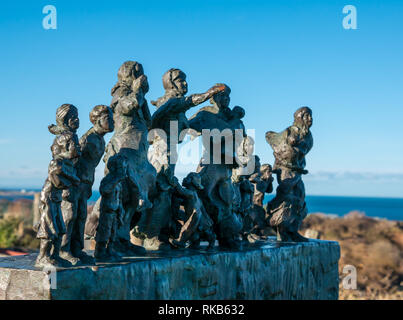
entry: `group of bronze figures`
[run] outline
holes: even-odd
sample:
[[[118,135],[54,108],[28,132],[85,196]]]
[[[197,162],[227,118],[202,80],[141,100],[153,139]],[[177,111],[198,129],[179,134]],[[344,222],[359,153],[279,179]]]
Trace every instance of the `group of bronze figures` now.
[[[37,237],[42,240],[36,264],[39,268],[50,265],[64,267],[98,262],[119,261],[125,256],[144,255],[147,250],[169,250],[177,248],[199,249],[201,241],[209,243],[207,249],[213,248],[217,239],[219,247],[227,249],[239,249],[243,241],[254,242],[264,240],[270,235],[277,234],[278,241],[307,241],[297,232],[307,212],[304,186],[301,177],[305,173],[305,155],[312,149],[313,141],[310,129],[312,122],[312,111],[306,106],[295,111],[293,125],[280,133],[266,132],[266,140],[274,150],[275,162],[273,168],[268,164],[261,165],[259,157],[250,152],[253,139],[247,136],[242,119],[246,113],[239,105],[229,109],[230,88],[224,84],[217,84],[204,93],[188,95],[186,76],[180,69],[171,69],[163,75],[164,96],[151,102],[158,110],[151,115],[145,96],[150,88],[141,63],[127,61],[118,70],[118,80],[112,91],[111,106],[97,105],[89,114],[93,126],[79,140],[75,131],[79,128],[78,109],[69,103],[57,108],[55,125],[49,126],[49,131],[56,136],[51,147],[52,157],[48,170],[48,175],[41,193],[41,218],[37,226]],[[196,171],[188,174],[180,184],[174,174],[177,161],[176,146],[184,140],[184,132],[201,135],[205,151]],[[105,174],[99,188],[101,196],[87,216],[87,201],[91,197],[95,170],[104,154]],[[224,136],[217,138],[204,134],[205,130],[228,131],[233,134],[228,145]],[[273,174],[277,175],[278,186],[276,196],[264,207],[264,195],[273,192]],[[210,99],[211,106],[201,108],[193,117],[187,120],[186,111]],[[94,258],[84,251],[85,238],[96,240]],[[115,132],[105,149],[104,134]],[[211,151],[218,146],[218,155]]]

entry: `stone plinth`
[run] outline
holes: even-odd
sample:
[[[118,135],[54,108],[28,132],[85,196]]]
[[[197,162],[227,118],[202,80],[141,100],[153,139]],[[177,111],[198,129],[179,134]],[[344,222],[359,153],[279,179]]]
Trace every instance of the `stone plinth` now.
[[[338,299],[338,262],[340,255],[338,242],[314,240],[306,243],[286,243],[278,244],[273,239],[261,245],[249,245],[241,251],[217,251],[210,252],[190,250],[175,250],[165,253],[150,253],[146,256],[126,259],[121,263],[60,269],[49,275],[44,271],[33,267],[37,254],[25,256],[0,259],[0,299],[174,299]]]

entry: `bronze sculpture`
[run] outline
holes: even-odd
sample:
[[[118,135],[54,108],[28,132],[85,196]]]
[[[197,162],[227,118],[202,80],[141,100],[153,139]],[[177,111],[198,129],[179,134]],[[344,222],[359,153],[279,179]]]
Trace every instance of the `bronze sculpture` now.
[[[153,148],[150,154],[150,160],[157,171],[157,185],[158,195],[154,202],[155,206],[148,211],[147,215],[143,215],[140,220],[136,229],[138,237],[143,238],[143,246],[148,250],[156,250],[169,249],[169,223],[172,219],[173,211],[175,211],[176,205],[172,203],[172,195],[174,191],[171,187],[164,188],[170,185],[174,174],[177,159],[176,146],[183,141],[185,131],[189,126],[185,113],[187,110],[204,102],[210,98],[215,94],[223,90],[223,86],[215,86],[211,88],[205,93],[186,96],[188,89],[185,73],[178,69],[170,69],[163,76],[163,84],[165,91],[164,96],[151,103],[159,109],[152,115],[152,130],[150,133],[150,138]]]
[[[186,76],[184,72],[178,69],[172,68],[163,75],[163,84],[165,91],[164,96],[151,103],[157,107],[157,111],[152,116],[152,128],[160,130],[154,130],[153,139],[153,151],[151,156],[152,162],[158,173],[165,170],[169,166],[171,175],[174,175],[177,156],[176,151],[176,144],[181,143],[184,137],[183,131],[189,128],[189,124],[185,114],[186,111],[206,101],[216,94],[224,90],[223,85],[217,85],[210,88],[207,92],[200,94],[194,94],[187,96],[188,88],[186,80]],[[161,129],[166,135],[164,136],[157,135]],[[175,131],[171,130],[171,126],[177,126]]]
[[[250,235],[254,226],[254,221],[252,221],[251,210],[252,212],[253,201],[254,187],[247,177],[241,174],[239,168],[233,170],[232,177],[232,181],[234,188],[234,210],[238,215],[242,221],[242,232],[241,232],[243,240],[248,240],[249,242]]]
[[[48,176],[42,189],[40,209],[41,215],[39,225],[35,226],[37,233],[37,238],[41,239],[40,251],[36,261],[36,267],[56,266],[63,267],[68,266],[70,261],[63,260],[60,256],[60,251],[62,243],[62,238],[67,231],[61,209],[62,199],[74,193],[74,189],[78,186],[80,181],[76,174],[75,169],[73,164],[73,160],[80,156],[80,148],[77,137],[74,132],[79,127],[78,113],[76,108],[73,105],[65,104],[57,109],[56,115],[57,125],[53,125],[49,126],[49,131],[53,134],[57,135],[52,145],[51,149],[53,158],[49,165]]]
[[[56,112],[56,125],[49,126],[49,131],[56,135],[52,148],[53,159],[49,166],[48,176],[41,194],[41,217],[37,235],[41,240],[41,247],[36,266],[67,266],[109,261],[120,261],[123,256],[142,255],[148,250],[161,250],[173,248],[200,248],[200,241],[208,241],[208,249],[213,249],[216,238],[220,247],[226,249],[240,249],[242,239],[252,243],[266,239],[273,227],[279,241],[307,241],[297,231],[307,212],[304,186],[301,176],[305,173],[305,157],[314,144],[310,129],[312,125],[312,110],[304,106],[295,112],[293,125],[280,133],[266,132],[266,139],[274,151],[275,162],[273,170],[269,164],[261,165],[259,157],[253,154],[254,140],[247,135],[243,120],[246,111],[240,106],[230,107],[230,88],[223,83],[216,84],[205,93],[186,96],[187,92],[186,76],[180,69],[171,69],[163,75],[164,96],[152,102],[158,110],[151,116],[145,96],[148,91],[148,82],[141,63],[127,60],[119,69],[117,83],[112,90],[112,106],[98,105],[89,113],[93,126],[79,140],[76,134],[79,123],[77,108],[69,104],[62,105]],[[177,158],[176,147],[183,139],[186,132],[201,136],[205,150],[196,172],[189,173],[180,184],[174,173]],[[95,170],[105,150],[105,174],[100,187],[101,196],[91,213],[87,217],[87,201],[91,195]],[[84,224],[86,235],[96,239],[94,259],[84,251]],[[275,173],[279,184],[275,198],[263,207],[264,196],[273,191],[273,173]],[[212,105],[202,108],[188,120],[185,111],[209,99]],[[116,129],[106,149],[104,135]],[[136,238],[136,245],[131,242],[131,236]],[[149,141],[153,146],[149,155]]]
[[[278,186],[275,198],[267,205],[268,220],[271,226],[277,229],[277,237],[279,241],[306,241],[308,240],[299,234],[298,230],[302,221],[307,216],[307,209],[305,201],[305,188],[302,179],[302,174],[307,174],[305,156],[311,149],[313,145],[313,140],[310,128],[312,125],[312,110],[307,107],[301,107],[294,114],[294,124],[280,133],[270,131],[266,133],[266,139],[274,151],[275,162],[273,170],[277,175]]]
[[[72,175],[77,176],[76,167],[77,160],[81,155],[81,150],[76,132],[79,127],[78,111],[76,107],[70,104],[64,104],[57,109],[56,116],[56,125],[49,126],[49,132],[58,136],[63,135],[71,140],[71,144],[76,149],[73,157],[64,159],[64,164],[68,164]],[[61,210],[66,231],[61,238],[60,251],[60,257],[72,264],[75,265],[79,262],[79,259],[73,256],[70,251],[70,242],[75,221],[76,215],[76,208],[78,193],[79,193],[78,188],[79,183],[74,184],[70,184],[68,188],[63,189],[62,193]],[[70,144],[65,145],[69,146]]]
[[[254,242],[258,240],[263,240],[267,238],[267,236],[275,234],[266,221],[266,212],[263,205],[264,198],[266,194],[270,194],[273,190],[273,186],[272,167],[270,164],[260,164],[260,158],[257,156],[255,156],[255,168],[254,173],[247,179],[252,183],[254,191],[253,194],[253,205],[250,214],[251,219],[253,222],[253,226],[248,238],[249,242]]]
[[[112,111],[108,106],[102,105],[97,105],[91,111],[89,117],[93,127],[88,130],[80,139],[81,155],[76,164],[77,174],[81,181],[78,190],[78,195],[77,202],[74,206],[75,212],[73,218],[70,242],[70,249],[72,256],[79,259],[83,263],[90,264],[94,262],[92,257],[87,254],[83,251],[84,247],[84,230],[87,217],[87,202],[92,194],[92,188],[94,181],[95,170],[99,163],[104,153],[105,147],[104,135],[114,130],[113,116]]]
[[[213,96],[210,100],[212,106],[203,108],[195,115],[190,119],[189,124],[192,129],[202,135],[205,152],[197,170],[201,177],[202,184],[204,188],[199,191],[199,195],[202,200],[206,210],[214,222],[214,227],[220,247],[235,249],[240,247],[240,236],[242,228],[242,222],[233,209],[234,188],[231,181],[232,169],[238,166],[234,150],[238,147],[236,143],[237,138],[237,134],[243,137],[245,133],[242,129],[239,129],[239,123],[234,121],[233,111],[229,108],[231,88],[223,84],[217,84],[218,87],[224,87],[223,91]],[[217,135],[202,134],[205,129],[210,130],[218,130],[219,134]],[[227,145],[225,140],[229,137],[230,145]],[[213,152],[218,150],[218,155]],[[223,132],[223,136],[219,135]]]
[[[207,250],[213,249],[216,238],[213,228],[213,222],[207,213],[198,195],[198,191],[203,190],[203,187],[201,183],[201,179],[199,174],[191,172],[183,180],[181,189],[179,192],[181,197],[183,197],[184,216],[183,225],[182,225],[177,238],[172,240],[173,245],[179,247],[185,247],[188,240],[190,244],[188,248],[199,249],[201,241],[207,241],[208,245]]]
[[[142,254],[146,251],[141,247],[135,245],[130,242],[130,231],[141,217],[153,206],[149,199],[156,196],[156,173],[154,168],[147,159],[149,145],[147,140],[149,128],[151,124],[151,116],[145,95],[148,91],[148,82],[141,64],[133,61],[127,61],[119,68],[117,85],[113,86],[111,107],[113,111],[115,131],[107,147],[104,160],[105,164],[112,155],[119,154],[125,156],[128,162],[128,173],[132,177],[123,182],[123,205],[125,212],[122,225],[117,232],[117,239],[115,243],[119,252],[127,254]],[[91,215],[87,220],[86,231],[86,236],[94,236],[99,217],[100,199],[96,204]]]
[[[122,182],[126,179],[127,173],[127,161],[123,156],[116,154],[108,159],[107,167],[108,173],[101,182],[100,189],[101,197],[102,195],[100,206],[100,216],[95,239],[96,241],[96,245],[94,255],[95,259],[99,262],[114,261],[119,261],[122,257],[115,249],[116,233],[118,229],[118,225],[122,225],[123,223],[124,212],[122,200]]]
[[[143,215],[135,228],[133,234],[146,250],[154,251],[161,250],[169,250],[170,248],[169,242],[170,226],[172,221],[171,206],[171,202],[174,184],[174,176],[167,173],[170,169],[165,170],[165,174],[158,174],[157,177],[155,190],[156,194],[153,198],[153,206]]]
[[[265,194],[270,194],[273,190],[273,179],[272,174],[273,170],[271,164],[265,164],[261,165],[260,160],[257,155],[255,159],[256,167],[255,172],[249,179],[254,185],[254,193],[253,202],[254,204],[263,208],[263,203]]]

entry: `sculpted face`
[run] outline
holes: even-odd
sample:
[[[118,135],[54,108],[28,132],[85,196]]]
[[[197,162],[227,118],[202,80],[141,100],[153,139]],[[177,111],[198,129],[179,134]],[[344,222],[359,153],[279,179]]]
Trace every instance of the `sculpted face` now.
[[[135,64],[132,70],[132,76],[133,78],[137,78],[141,76],[142,75],[144,75],[144,71],[143,67],[140,63],[136,63],[138,64]]]
[[[230,102],[230,98],[229,94],[225,92],[221,92],[213,96],[212,101],[228,118],[232,118],[232,111],[229,107]]]
[[[130,82],[144,74],[144,70],[141,64],[137,62],[133,61],[128,61],[124,63],[123,63],[118,72],[118,78],[119,82],[126,82],[130,83]]]
[[[178,93],[179,93],[182,95],[186,95],[188,91],[188,85],[186,81],[186,75],[182,72],[178,72],[176,77],[172,80],[174,85],[177,89]]]
[[[149,85],[147,77],[144,75],[143,75],[142,86],[143,93],[146,94],[149,90]]]
[[[309,128],[312,126],[313,122],[312,114],[309,112],[305,112],[302,116],[302,120],[305,126]]]
[[[248,136],[244,138],[240,147],[241,147],[241,155],[244,156],[249,156],[253,155],[255,141],[249,136]],[[253,158],[253,162],[255,159],[256,158]]]
[[[271,166],[266,164],[266,165],[261,166],[261,172],[260,170],[263,179],[267,179],[266,180],[270,178],[272,174],[272,168]]]
[[[79,123],[78,112],[75,110],[71,110],[69,113],[69,117],[67,123],[68,128],[72,130],[73,131],[77,130],[79,127]]]
[[[107,108],[109,109],[105,112],[101,113],[101,114],[97,122],[98,125],[101,130],[105,133],[111,132],[115,129],[114,128],[113,114],[110,108]]]
[[[187,188],[191,187],[192,186],[197,190],[203,190],[204,188],[201,182],[201,178],[200,175],[194,173],[190,173],[187,177],[184,178],[182,185]]]
[[[296,126],[303,128],[307,128],[309,129],[312,125],[313,124],[312,111],[309,107],[300,107],[294,114],[294,122]]]
[[[257,156],[255,156],[255,170],[254,172],[256,173],[261,172],[261,167],[260,158]]]
[[[232,111],[232,117],[235,119],[241,119],[245,117],[245,111],[242,107],[236,106],[235,106]]]

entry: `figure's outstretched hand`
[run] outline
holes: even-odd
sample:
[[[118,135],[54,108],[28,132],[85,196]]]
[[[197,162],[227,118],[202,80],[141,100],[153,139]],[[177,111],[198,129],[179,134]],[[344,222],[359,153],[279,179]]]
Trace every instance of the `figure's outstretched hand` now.
[[[214,95],[225,91],[225,86],[223,85],[216,85],[212,87],[206,92],[208,93],[212,96]]]

